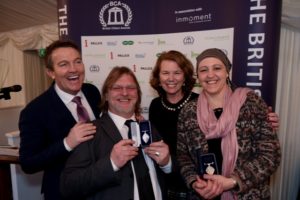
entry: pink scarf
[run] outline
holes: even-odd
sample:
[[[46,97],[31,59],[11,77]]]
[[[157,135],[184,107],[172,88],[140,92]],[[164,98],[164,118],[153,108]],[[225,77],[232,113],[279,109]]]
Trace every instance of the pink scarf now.
[[[238,153],[238,147],[236,129],[236,124],[239,116],[239,112],[241,107],[244,103],[247,97],[247,93],[252,90],[248,88],[237,88],[233,93],[229,86],[225,93],[223,105],[223,111],[219,119],[216,118],[214,111],[210,108],[205,91],[204,91],[199,95],[197,107],[197,118],[200,129],[204,132],[206,139],[222,138],[221,147],[223,158],[222,171],[222,175],[226,177],[230,176],[234,169]],[[238,198],[228,191],[223,193],[221,199],[223,200],[236,199]]]

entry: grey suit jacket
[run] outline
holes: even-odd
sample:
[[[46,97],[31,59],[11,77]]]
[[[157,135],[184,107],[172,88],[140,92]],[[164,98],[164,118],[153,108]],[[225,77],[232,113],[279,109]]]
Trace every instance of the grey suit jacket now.
[[[110,154],[114,145],[122,139],[121,135],[114,123],[108,114],[104,113],[101,118],[95,121],[95,125],[97,126],[97,132],[94,139],[81,144],[75,150],[69,158],[63,171],[61,178],[61,193],[68,199],[91,199],[112,200],[133,199],[133,175],[131,166],[129,162],[117,172],[114,172],[110,159]],[[163,178],[163,173],[160,168],[156,166],[157,175],[164,199],[166,194]],[[160,138],[156,130],[152,129],[153,137],[153,141],[158,141]]]

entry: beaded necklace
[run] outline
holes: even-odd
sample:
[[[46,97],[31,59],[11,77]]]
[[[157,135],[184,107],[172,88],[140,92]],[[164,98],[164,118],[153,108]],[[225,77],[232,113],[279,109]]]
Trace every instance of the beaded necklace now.
[[[162,97],[161,98],[161,102],[164,108],[165,108],[170,111],[175,111],[179,110],[188,102],[191,97],[192,93],[190,93],[182,103],[177,106],[171,107],[167,106]]]

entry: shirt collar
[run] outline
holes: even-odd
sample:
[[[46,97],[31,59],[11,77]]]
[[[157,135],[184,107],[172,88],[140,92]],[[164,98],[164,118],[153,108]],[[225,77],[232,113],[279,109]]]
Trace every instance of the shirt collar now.
[[[65,92],[58,87],[56,83],[54,84],[54,88],[56,92],[63,102],[66,104],[70,103],[75,96],[78,96],[83,97],[83,94],[81,90],[75,95],[71,95],[71,94]]]
[[[123,127],[126,120],[129,120],[125,118],[124,118],[109,111],[108,112],[109,116],[111,117],[118,129],[119,130],[121,130]],[[129,119],[131,119],[135,121],[136,121],[135,116],[136,115],[132,115]]]

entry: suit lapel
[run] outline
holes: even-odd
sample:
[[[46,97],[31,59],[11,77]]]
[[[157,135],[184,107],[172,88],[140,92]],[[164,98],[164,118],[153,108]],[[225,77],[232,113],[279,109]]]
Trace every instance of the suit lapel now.
[[[60,120],[66,120],[70,123],[75,124],[76,122],[76,121],[69,110],[57,94],[55,90],[53,84],[52,86],[49,90],[49,100],[48,103],[50,104],[45,106],[51,106],[52,112],[53,110],[55,117],[56,115],[56,120],[62,119]]]
[[[109,116],[107,113],[103,113],[103,115],[101,117],[101,125],[103,128],[105,132],[108,136],[109,137],[116,143],[123,139],[120,132],[119,131],[113,121]]]

